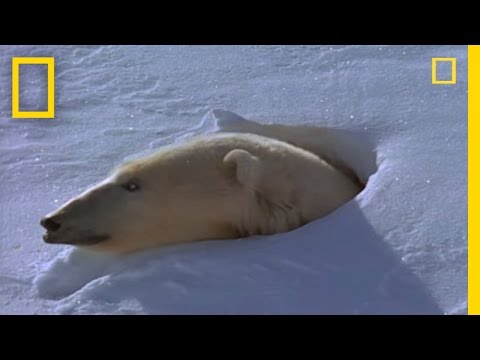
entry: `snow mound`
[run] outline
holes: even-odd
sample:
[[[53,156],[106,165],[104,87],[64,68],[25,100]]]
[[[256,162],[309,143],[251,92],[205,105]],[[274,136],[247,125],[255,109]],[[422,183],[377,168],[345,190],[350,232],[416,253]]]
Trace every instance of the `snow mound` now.
[[[236,240],[214,241],[178,246],[119,257],[97,254],[75,249],[61,253],[33,280],[42,298],[58,300],[55,310],[62,314],[81,313],[143,313],[152,314],[179,313],[183,314],[196,313],[236,314],[243,313],[267,314],[284,313],[370,313],[441,313],[416,277],[394,254],[376,233],[362,213],[360,196],[327,217],[288,233]],[[327,150],[329,154],[349,165],[366,181],[376,168],[375,155],[366,140],[359,137],[356,142],[349,142],[343,133],[324,128],[261,125],[224,110],[216,110],[209,113],[197,127],[175,135],[176,140],[200,133],[228,131],[251,132],[289,141],[318,153]]]

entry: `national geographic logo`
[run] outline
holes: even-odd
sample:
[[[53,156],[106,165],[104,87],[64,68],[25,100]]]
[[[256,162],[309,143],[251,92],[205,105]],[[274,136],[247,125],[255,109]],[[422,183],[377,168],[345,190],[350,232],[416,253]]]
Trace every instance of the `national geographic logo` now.
[[[432,84],[439,84],[441,85],[456,84],[456,58],[432,58]],[[438,79],[437,70],[437,66],[438,62],[443,63],[449,62],[451,66],[451,72],[450,79]]]
[[[54,66],[55,62],[53,57],[12,57],[12,118],[34,119],[41,118],[54,118]],[[47,65],[47,111],[21,111],[19,106],[20,100],[19,87],[20,69],[20,65]]]

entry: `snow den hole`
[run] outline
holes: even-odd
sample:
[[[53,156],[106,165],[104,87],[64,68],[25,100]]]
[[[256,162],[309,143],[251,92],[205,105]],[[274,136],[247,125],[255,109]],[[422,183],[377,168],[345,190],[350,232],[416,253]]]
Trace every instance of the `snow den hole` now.
[[[294,126],[271,124],[261,124],[244,118],[232,112],[221,109],[211,111],[203,123],[213,121],[215,131],[224,132],[233,132],[252,133],[284,141],[314,153],[320,156],[349,176],[359,181],[362,186],[362,190],[366,187],[369,177],[377,171],[377,158],[373,142],[364,133],[353,131],[306,125]]]

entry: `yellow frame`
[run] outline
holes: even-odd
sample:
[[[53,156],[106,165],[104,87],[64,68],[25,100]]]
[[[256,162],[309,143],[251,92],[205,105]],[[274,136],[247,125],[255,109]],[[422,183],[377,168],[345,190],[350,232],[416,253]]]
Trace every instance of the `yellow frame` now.
[[[480,213],[479,209],[480,187],[480,167],[478,163],[480,156],[480,105],[479,101],[480,97],[480,45],[468,46],[468,314],[473,315],[473,314],[480,315],[480,249],[479,236],[480,232],[479,219]]]
[[[432,84],[456,84],[456,58],[432,58]],[[451,80],[437,80],[437,62],[451,62]]]
[[[54,57],[12,57],[12,118],[54,118]],[[47,65],[47,111],[20,111],[19,106],[19,73],[20,65]]]

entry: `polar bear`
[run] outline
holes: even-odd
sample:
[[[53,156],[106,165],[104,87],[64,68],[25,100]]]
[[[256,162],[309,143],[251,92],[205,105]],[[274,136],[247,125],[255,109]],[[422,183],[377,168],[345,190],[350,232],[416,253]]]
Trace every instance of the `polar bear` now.
[[[211,239],[224,239],[244,237],[257,234],[271,234],[289,231],[328,214],[357,195],[362,190],[358,182],[340,171],[315,154],[285,142],[259,135],[242,133],[218,133],[195,137],[185,142],[164,147],[152,155],[121,165],[106,179],[65,204],[41,220],[41,224],[48,230],[43,238],[46,243],[69,244],[99,250],[123,253],[165,245]]]

